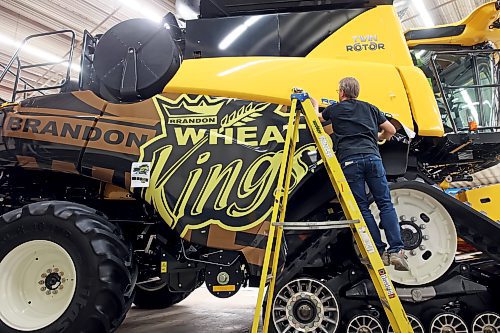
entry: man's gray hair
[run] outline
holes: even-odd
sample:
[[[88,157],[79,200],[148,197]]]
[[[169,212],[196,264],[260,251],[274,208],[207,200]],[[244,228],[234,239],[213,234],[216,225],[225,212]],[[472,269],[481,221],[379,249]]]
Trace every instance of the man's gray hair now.
[[[360,91],[360,87],[359,83],[357,79],[353,77],[347,77],[340,80],[339,85],[339,90],[342,90],[347,98],[351,98],[354,99],[358,97]]]

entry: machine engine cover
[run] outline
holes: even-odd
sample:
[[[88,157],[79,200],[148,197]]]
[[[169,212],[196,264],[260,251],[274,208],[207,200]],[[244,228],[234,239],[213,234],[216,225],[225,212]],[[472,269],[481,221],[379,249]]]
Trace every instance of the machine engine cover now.
[[[99,40],[96,46],[93,64],[98,85],[96,93],[107,100],[134,101],[149,98],[160,92],[166,84],[173,76],[179,68],[181,61],[180,51],[169,31],[163,24],[159,24],[147,19],[132,19],[120,23],[108,30]]]

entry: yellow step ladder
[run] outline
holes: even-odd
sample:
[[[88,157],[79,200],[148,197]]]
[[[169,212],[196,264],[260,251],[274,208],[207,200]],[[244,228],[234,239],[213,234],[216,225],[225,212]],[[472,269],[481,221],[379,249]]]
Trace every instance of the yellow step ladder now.
[[[295,150],[301,114],[305,117],[306,122],[319,152],[346,217],[348,221],[311,222],[289,225],[293,229],[299,228],[306,229],[326,229],[336,227],[350,227],[362,256],[362,261],[366,266],[389,321],[395,333],[413,333],[411,326],[377,250],[341,168],[332,148],[331,138],[325,132],[317,116],[308,94],[298,89],[294,89],[291,97],[292,101],[287,132],[275,196],[263,265],[256,308],[253,321],[252,333],[258,333],[266,286],[268,286],[262,333],[268,332],[272,304],[277,275],[277,271],[283,232],[287,225],[284,221],[287,203]]]

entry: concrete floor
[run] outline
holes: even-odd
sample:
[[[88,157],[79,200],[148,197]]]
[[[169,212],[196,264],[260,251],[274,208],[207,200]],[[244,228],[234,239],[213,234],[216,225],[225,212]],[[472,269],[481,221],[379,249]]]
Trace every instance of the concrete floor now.
[[[127,318],[118,331],[118,333],[161,333],[191,333],[196,332],[219,333],[247,333],[250,331],[254,312],[258,289],[254,288],[241,289],[235,296],[227,299],[219,299],[209,293],[206,288],[200,287],[187,298],[178,304],[165,310],[156,310],[152,311],[140,310],[132,308],[128,314]]]

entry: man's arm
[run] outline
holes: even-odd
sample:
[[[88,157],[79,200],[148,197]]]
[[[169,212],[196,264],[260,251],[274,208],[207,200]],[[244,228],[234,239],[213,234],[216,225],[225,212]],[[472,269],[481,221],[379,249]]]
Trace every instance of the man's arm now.
[[[312,97],[310,97],[311,102],[320,121],[321,122],[325,122],[325,120],[321,112],[319,112],[319,104],[317,100]]]
[[[380,141],[385,140],[390,140],[392,137],[396,132],[396,130],[394,126],[387,120],[386,121],[379,125],[379,127],[382,131],[378,133],[378,138]]]

